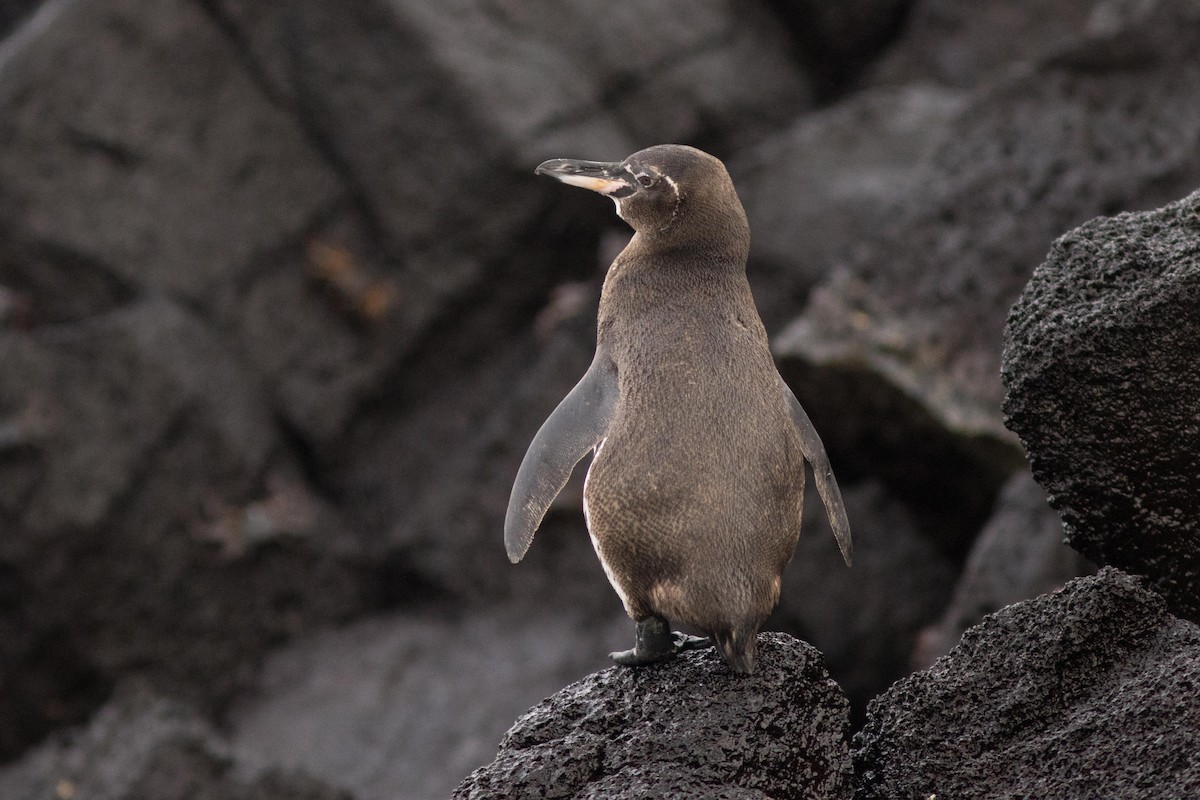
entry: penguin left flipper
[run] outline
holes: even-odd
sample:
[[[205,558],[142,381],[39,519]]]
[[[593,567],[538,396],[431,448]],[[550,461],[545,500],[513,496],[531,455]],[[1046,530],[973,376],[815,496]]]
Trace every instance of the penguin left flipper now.
[[[510,561],[517,564],[527,551],[550,504],[566,484],[576,464],[605,437],[618,395],[618,386],[615,368],[607,358],[598,353],[588,371],[545,421],[529,446],[518,471],[510,497],[505,522],[505,546]]]
[[[780,385],[787,399],[793,422],[799,435],[802,454],[812,467],[817,491],[821,498],[845,563],[850,566],[852,562],[852,542],[850,529],[841,493],[833,473],[823,444],[812,422],[788,385],[780,378]]]

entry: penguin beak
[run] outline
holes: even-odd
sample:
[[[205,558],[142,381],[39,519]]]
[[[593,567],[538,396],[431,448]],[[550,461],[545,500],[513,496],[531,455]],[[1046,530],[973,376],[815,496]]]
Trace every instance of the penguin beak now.
[[[567,184],[588,189],[616,199],[624,198],[634,193],[636,186],[632,175],[621,163],[611,162],[600,162],[566,159],[553,159],[544,162],[536,168],[535,174],[547,175]]]

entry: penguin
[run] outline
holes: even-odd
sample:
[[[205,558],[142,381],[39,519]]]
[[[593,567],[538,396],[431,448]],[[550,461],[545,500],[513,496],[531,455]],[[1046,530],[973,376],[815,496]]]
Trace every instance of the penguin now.
[[[548,508],[582,457],[594,453],[585,481],[583,511],[593,545],[609,581],[636,625],[635,648],[610,655],[619,665],[636,666],[661,662],[689,648],[715,644],[724,662],[737,674],[755,671],[757,632],[778,602],[782,574],[798,542],[807,460],[846,565],[851,565],[852,538],[842,498],[821,439],[803,408],[778,372],[745,274],[750,238],[746,215],[723,162],[702,151],[685,145],[660,145],[639,151],[618,163],[555,159],[540,164],[534,172],[608,196],[635,234],[606,272],[599,305],[595,354],[588,371],[546,420],[532,441],[516,474],[505,519],[504,539],[509,560],[517,564],[527,551]],[[672,632],[669,620],[708,634],[707,638]]]

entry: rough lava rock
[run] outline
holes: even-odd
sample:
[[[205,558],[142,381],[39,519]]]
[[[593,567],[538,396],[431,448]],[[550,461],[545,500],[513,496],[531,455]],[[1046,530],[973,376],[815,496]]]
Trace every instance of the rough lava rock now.
[[[693,651],[662,665],[642,669],[610,668],[569,686],[526,712],[505,735],[495,761],[473,772],[454,792],[454,798],[530,797],[629,800],[648,797],[776,799],[807,798],[848,798],[852,790],[847,738],[849,726],[847,700],[826,672],[817,649],[782,634],[759,634],[760,663],[754,676],[737,676],[726,668],[712,649]]]
[[[1200,198],[1200,191],[1157,210],[1094,220],[1058,239],[1011,313],[1004,359],[1007,422],[1021,437],[1031,457],[1034,472],[1063,516],[1069,543],[1091,560],[1147,576],[1177,614],[1200,621],[1200,331]]]
[[[943,797],[951,798],[1118,797],[1134,800],[1200,796],[1200,707],[1194,700],[1200,678],[1200,626],[1169,614],[1161,597],[1143,586],[1140,580],[1108,567],[1096,575],[1071,581],[1061,592],[1009,606],[968,631],[955,649],[931,668],[902,680],[870,705],[866,727],[854,738],[858,800]]]

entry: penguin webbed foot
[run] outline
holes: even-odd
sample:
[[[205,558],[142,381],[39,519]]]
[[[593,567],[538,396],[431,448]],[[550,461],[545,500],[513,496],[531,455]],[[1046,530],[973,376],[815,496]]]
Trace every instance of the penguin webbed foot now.
[[[636,645],[633,649],[611,653],[610,658],[616,663],[623,666],[641,666],[663,662],[684,651],[714,646],[714,642],[710,638],[693,636],[679,632],[672,632],[666,619],[655,615],[637,623]]]
[[[682,652],[688,650],[701,649],[715,646],[715,642],[709,637],[701,637],[685,634],[681,632],[673,632],[673,636],[676,644],[676,652]]]

